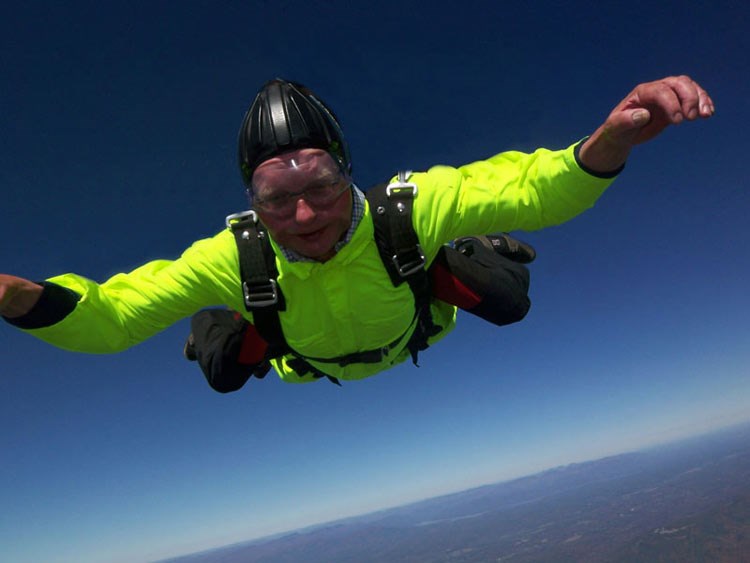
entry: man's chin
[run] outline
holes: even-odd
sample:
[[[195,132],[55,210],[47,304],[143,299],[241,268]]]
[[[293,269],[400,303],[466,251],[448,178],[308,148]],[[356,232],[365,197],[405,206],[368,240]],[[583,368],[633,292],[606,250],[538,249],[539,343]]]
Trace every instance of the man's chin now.
[[[307,258],[315,260],[324,261],[331,258],[335,253],[334,249],[335,245],[326,242],[323,236],[320,235],[316,237],[297,237],[298,240],[292,249],[299,254]]]

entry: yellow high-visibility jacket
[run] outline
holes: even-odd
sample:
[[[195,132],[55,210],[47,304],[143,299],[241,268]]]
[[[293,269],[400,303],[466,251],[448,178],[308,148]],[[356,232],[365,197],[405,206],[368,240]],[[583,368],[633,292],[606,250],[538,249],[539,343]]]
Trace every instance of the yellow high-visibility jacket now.
[[[279,313],[284,334],[290,347],[305,357],[328,358],[384,347],[406,334],[381,363],[339,365],[310,361],[313,366],[334,377],[349,380],[371,376],[410,357],[405,347],[414,323],[413,295],[407,284],[394,288],[384,268],[374,238],[371,212],[369,206],[351,241],[327,262],[288,262],[273,242],[279,274],[278,282],[286,300],[287,310]],[[612,181],[583,171],[574,154],[575,145],[560,151],[538,150],[531,154],[512,151],[460,167],[437,166],[408,178],[419,187],[413,210],[414,226],[429,265],[442,245],[455,238],[501,231],[532,230],[563,223],[591,207]],[[74,310],[54,325],[26,331],[63,349],[92,353],[112,353],[126,349],[205,307],[224,305],[245,315],[252,323],[252,315],[245,312],[240,284],[238,254],[232,233],[227,229],[213,237],[195,242],[178,260],[154,260],[127,274],[119,274],[100,284],[72,273],[47,280],[73,290],[82,296]],[[433,321],[444,329],[429,341],[435,343],[455,326],[455,307],[435,300],[432,307]],[[281,357],[272,363],[283,380],[293,382],[313,381],[311,374],[300,378]]]

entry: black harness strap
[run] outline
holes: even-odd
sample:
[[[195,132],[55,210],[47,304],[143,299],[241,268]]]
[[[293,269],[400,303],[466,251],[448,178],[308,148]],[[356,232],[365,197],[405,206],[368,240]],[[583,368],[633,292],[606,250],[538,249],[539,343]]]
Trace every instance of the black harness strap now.
[[[381,184],[370,189],[366,195],[372,212],[376,241],[381,259],[395,287],[407,281],[414,296],[417,325],[407,346],[411,354],[413,362],[417,366],[418,353],[428,347],[427,340],[441,331],[441,327],[434,324],[430,309],[430,303],[432,294],[429,276],[425,268],[425,258],[413,225],[412,212],[414,199],[418,190],[416,184],[407,182],[409,172],[399,172],[398,180],[389,184]]]
[[[269,345],[267,357],[277,357],[287,353],[288,349],[277,312],[285,310],[285,301],[277,283],[278,271],[276,267],[274,254],[265,229],[252,210],[227,217],[227,225],[233,232],[238,249],[240,272],[245,309],[253,314],[254,323],[260,335]]]

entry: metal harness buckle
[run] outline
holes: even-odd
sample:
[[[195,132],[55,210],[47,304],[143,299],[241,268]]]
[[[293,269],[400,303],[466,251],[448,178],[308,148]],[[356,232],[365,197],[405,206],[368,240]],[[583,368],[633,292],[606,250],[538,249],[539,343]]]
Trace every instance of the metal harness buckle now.
[[[253,223],[257,224],[258,218],[256,212],[252,210],[247,210],[245,211],[228,215],[225,220],[227,228],[232,229],[234,224],[242,221],[249,217],[252,218]]]
[[[242,284],[245,303],[248,308],[256,308],[274,305],[278,303],[278,292],[276,280],[270,278],[267,283],[254,284],[252,291],[247,282]]]
[[[412,197],[416,197],[418,193],[418,189],[416,184],[406,181],[411,174],[411,171],[399,171],[397,180],[387,185],[386,192],[387,197],[391,197],[393,192],[408,189],[412,189]]]
[[[417,244],[415,249],[417,254],[411,260],[407,256],[403,266],[400,262],[399,256],[396,254],[393,255],[392,260],[398,272],[401,277],[407,277],[423,268],[425,264],[425,257],[420,244]]]

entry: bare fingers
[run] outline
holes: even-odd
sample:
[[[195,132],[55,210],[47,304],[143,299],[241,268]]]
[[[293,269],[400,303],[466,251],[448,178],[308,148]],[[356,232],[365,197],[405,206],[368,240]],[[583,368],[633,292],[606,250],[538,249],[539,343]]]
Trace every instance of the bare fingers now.
[[[687,75],[668,77],[660,81],[659,94],[661,100],[671,99],[664,104],[673,123],[679,123],[684,119],[693,120],[699,117],[708,118],[715,112],[713,101],[705,90]]]

